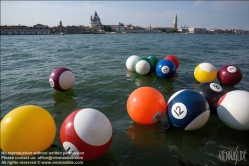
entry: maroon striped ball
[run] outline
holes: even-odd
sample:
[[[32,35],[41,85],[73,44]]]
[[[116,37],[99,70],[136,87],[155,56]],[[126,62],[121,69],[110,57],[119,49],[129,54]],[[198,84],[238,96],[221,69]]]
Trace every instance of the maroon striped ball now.
[[[54,69],[50,75],[49,82],[52,88],[53,87],[55,90],[60,91],[66,91],[72,88],[75,82],[75,77],[72,71],[67,68],[62,67]]]
[[[226,65],[222,67],[221,67],[219,71],[218,72],[217,77],[220,83],[227,86],[232,86],[238,84],[242,79],[242,73],[241,71],[237,66],[233,65]]]

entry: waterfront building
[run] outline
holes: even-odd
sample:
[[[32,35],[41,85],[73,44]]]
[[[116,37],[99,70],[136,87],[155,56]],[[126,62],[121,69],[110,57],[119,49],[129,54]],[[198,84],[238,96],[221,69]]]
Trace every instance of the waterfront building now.
[[[133,26],[130,22],[130,24],[124,26],[124,32],[127,33],[149,33],[152,31],[148,28],[144,28],[139,26]]]
[[[184,26],[186,25],[182,26],[180,27],[182,28],[178,28],[178,32],[183,33],[188,33],[189,31],[188,30],[188,26]]]
[[[188,28],[188,33],[193,34],[205,34],[206,32],[206,28]]]
[[[124,31],[124,24],[119,22],[119,23],[116,27],[116,32],[121,33],[125,32]]]
[[[104,27],[108,27],[111,28],[112,33],[113,32],[121,33],[124,32],[124,24],[119,22],[119,24],[117,25],[103,25],[102,27],[102,31],[106,30],[104,28]]]
[[[218,29],[216,28],[209,28],[211,29],[207,30],[207,33],[210,34],[218,34]]]
[[[0,36],[1,35],[48,35],[50,34],[50,30],[48,26],[47,25],[37,24],[32,27],[24,26],[25,25],[14,26],[10,26],[4,25],[6,26],[1,26]]]
[[[242,35],[245,34],[249,34],[249,30],[242,30]]]
[[[93,18],[91,14],[90,21],[90,28],[94,28],[96,30],[101,30],[102,24],[100,19],[96,11],[95,12],[94,16]]]
[[[154,27],[153,30],[155,33],[171,33],[176,31],[177,29],[173,27]]]
[[[60,19],[59,25],[54,27],[51,27],[50,29],[50,33],[53,34],[63,34],[61,33],[65,34],[67,33],[67,31],[66,26],[65,28],[62,24],[62,22]]]
[[[78,26],[72,25],[74,26],[68,26],[66,27],[68,35],[69,34],[80,34],[89,33],[88,29],[83,26],[83,25]]]
[[[243,31],[240,29],[234,29],[234,34],[239,35],[243,34]]]

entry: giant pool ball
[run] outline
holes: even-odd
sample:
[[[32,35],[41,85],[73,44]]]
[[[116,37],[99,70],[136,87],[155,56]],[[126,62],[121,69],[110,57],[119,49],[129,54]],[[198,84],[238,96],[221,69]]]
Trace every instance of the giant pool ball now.
[[[208,102],[210,107],[211,114],[216,114],[217,116],[217,105],[220,98],[226,93],[224,89],[218,84],[213,82],[203,82],[205,83],[201,83],[194,89],[198,92],[204,96]]]
[[[55,90],[60,91],[66,91],[72,88],[75,82],[75,77],[71,70],[67,69],[69,68],[60,67],[62,68],[57,68],[51,72],[53,73],[50,74],[49,82],[52,88],[53,87]]]
[[[126,61],[126,66],[129,71],[135,71],[134,67],[135,63],[135,61],[140,57],[136,55],[133,55],[129,57]]]
[[[205,97],[198,92],[197,92],[193,90],[180,90],[172,95],[168,101],[167,106],[167,116],[169,121],[173,126],[186,130],[195,130],[201,128],[207,121],[209,117],[210,113],[208,102],[206,101]]]
[[[197,81],[201,83],[204,82],[211,82],[215,80],[217,76],[217,70],[214,65],[204,62],[206,63],[202,63],[197,66],[194,71],[194,76]]]
[[[233,65],[226,65],[222,67],[221,67],[218,72],[218,75],[217,76],[220,83],[224,85],[231,86],[238,84],[242,79],[242,73],[241,71],[237,66]]]
[[[217,112],[219,117],[225,125],[226,125],[234,129],[241,130],[249,130],[249,93],[248,91],[238,90],[233,90],[235,91],[231,91],[223,95],[221,99],[218,101],[218,105]]]
[[[91,160],[98,158],[106,152],[111,144],[113,135],[112,130],[112,126],[109,120],[104,114],[97,110],[90,108],[83,109],[79,109],[69,114],[63,122],[60,131],[60,139],[64,149],[70,156],[74,157],[78,157],[86,161]]]
[[[156,73],[159,77],[164,78],[170,78],[174,76],[176,72],[176,67],[174,63],[175,62],[173,62],[170,60],[160,60],[157,64],[156,69]]]
[[[166,108],[166,102],[162,94],[157,90],[151,87],[140,87],[133,91],[128,98],[127,103],[127,110],[130,117],[136,122],[144,125],[148,125],[153,124],[159,121],[163,116],[165,112]]]
[[[153,70],[153,65],[151,61],[150,59],[149,61],[149,59],[145,57],[140,57],[142,58],[138,58],[135,63],[135,70],[138,74],[143,75],[145,75],[151,73]]]
[[[1,149],[6,152],[13,152],[17,155],[22,156],[32,156],[36,152],[40,152],[44,151],[50,147],[54,140],[56,133],[56,127],[54,119],[48,111],[41,107],[33,105],[26,105],[15,108],[6,115],[4,117],[1,121]]]
[[[173,61],[176,67],[176,70],[178,68],[180,64],[179,60],[176,56],[172,55],[168,55],[163,59],[168,60],[169,60]]]
[[[149,56],[148,59],[150,59],[153,65],[153,71],[157,70],[156,69],[156,66],[159,61],[159,59],[154,56]]]

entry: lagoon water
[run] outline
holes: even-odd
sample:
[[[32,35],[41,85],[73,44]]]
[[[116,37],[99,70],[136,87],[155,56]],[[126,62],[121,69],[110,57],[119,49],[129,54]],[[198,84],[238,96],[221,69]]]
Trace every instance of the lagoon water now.
[[[53,146],[46,150],[50,152],[64,152],[60,142],[59,133],[62,122],[72,111],[81,108],[94,108],[105,114],[111,122],[113,129],[113,141],[107,152],[97,160],[84,162],[85,166],[102,165],[121,165],[125,166],[144,165],[235,165],[235,160],[220,158],[221,151],[246,151],[245,160],[237,161],[237,165],[248,165],[249,157],[249,131],[240,131],[232,129],[223,124],[217,115],[211,115],[207,123],[200,129],[193,131],[186,131],[176,128],[165,130],[165,126],[169,123],[165,115],[158,124],[144,126],[133,122],[126,111],[126,104],[129,94],[138,87],[145,86],[152,86],[161,92],[167,101],[173,93],[183,89],[193,89],[198,84],[193,75],[195,67],[202,62],[210,62],[218,69],[227,64],[233,64],[239,67],[243,73],[243,80],[235,86],[222,86],[228,92],[236,89],[249,91],[249,35],[197,35],[175,34],[97,34],[69,35],[46,35],[27,36],[21,35],[1,36],[1,119],[10,111],[19,106],[31,104],[41,106],[50,112],[55,119],[57,130]],[[177,77],[173,79],[161,79],[154,73],[144,76],[140,76],[136,73],[127,71],[125,64],[128,57],[132,55],[138,55],[142,57],[155,56],[159,59],[163,59],[167,54],[174,54],[180,59],[180,65],[177,71]],[[58,92],[51,88],[48,81],[50,73],[57,67],[66,67],[72,70],[75,75],[75,84],[71,90],[64,92]],[[215,82],[219,83],[216,78]]]

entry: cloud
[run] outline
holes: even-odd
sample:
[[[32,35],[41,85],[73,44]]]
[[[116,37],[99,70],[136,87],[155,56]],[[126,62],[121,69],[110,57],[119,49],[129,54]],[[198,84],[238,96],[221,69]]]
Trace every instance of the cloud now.
[[[216,11],[225,12],[230,12],[241,11],[239,12],[244,11],[248,11],[249,5],[249,1],[214,1],[209,5],[211,5],[211,9]]]
[[[194,1],[193,5],[194,3],[194,6],[200,6],[204,4],[206,2],[203,0],[198,0]]]

